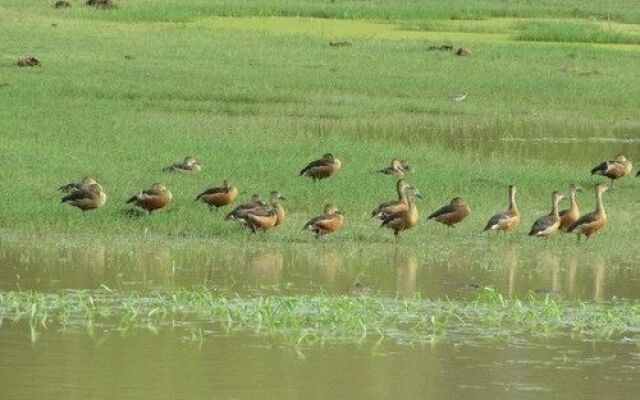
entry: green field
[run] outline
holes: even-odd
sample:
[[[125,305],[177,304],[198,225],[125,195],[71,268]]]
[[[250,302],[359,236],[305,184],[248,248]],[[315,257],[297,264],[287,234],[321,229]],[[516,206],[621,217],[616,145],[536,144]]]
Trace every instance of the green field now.
[[[636,76],[640,49],[640,13],[633,1],[570,1],[559,7],[555,1],[517,1],[501,7],[494,2],[392,1],[303,1],[295,5],[282,1],[253,2],[237,1],[121,1],[115,10],[95,10],[75,0],[71,9],[57,10],[41,0],[0,0],[0,140],[4,160],[0,175],[0,228],[5,236],[34,234],[43,237],[91,238],[106,241],[116,236],[130,240],[174,238],[275,242],[315,240],[300,229],[307,218],[320,212],[325,202],[334,202],[344,211],[347,223],[341,232],[322,241],[336,245],[364,242],[394,244],[392,234],[367,217],[377,203],[394,197],[394,179],[372,174],[396,156],[408,159],[416,170],[408,177],[427,198],[418,204],[423,218],[417,228],[402,235],[400,242],[406,245],[482,246],[492,241],[530,245],[526,233],[532,222],[550,208],[550,193],[576,182],[588,189],[578,198],[584,211],[593,209],[592,184],[606,180],[587,173],[596,163],[622,152],[633,160],[640,154],[640,82]],[[279,188],[288,198],[286,224],[258,238],[192,200],[196,194],[226,178],[241,189],[241,198]],[[627,177],[604,195],[610,223],[601,236],[587,244],[575,245],[575,237],[556,237],[530,246],[569,248],[586,245],[601,253],[632,259],[640,256],[640,249],[631,243],[640,233],[640,180]],[[59,203],[58,185],[93,174],[105,187],[110,198],[105,208],[86,214]],[[145,218],[128,218],[123,212],[125,199],[154,182],[163,182],[174,192],[174,203],[167,209]],[[506,186],[516,183],[523,220],[520,231],[510,236],[480,235],[487,218],[506,207]],[[468,201],[473,215],[453,233],[423,217],[457,195]],[[340,174],[316,184],[296,175],[305,164],[328,150],[343,160]],[[204,164],[203,173],[191,176],[164,174],[160,168],[189,154]],[[428,46],[444,43],[471,48],[473,57],[457,57],[450,52],[428,51]],[[15,61],[30,54],[42,61],[42,67],[18,68]],[[350,41],[352,47],[330,48],[329,41]],[[469,92],[468,100],[458,103],[452,99],[457,92]]]

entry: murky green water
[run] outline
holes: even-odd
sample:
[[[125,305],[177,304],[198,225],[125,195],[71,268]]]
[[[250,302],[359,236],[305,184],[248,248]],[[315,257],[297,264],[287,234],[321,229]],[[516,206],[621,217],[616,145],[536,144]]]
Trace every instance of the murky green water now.
[[[164,331],[157,334],[141,331],[118,334],[99,334],[93,337],[82,334],[46,333],[34,344],[25,338],[22,329],[4,326],[0,331],[0,383],[3,398],[19,400],[39,398],[56,399],[301,399],[356,398],[451,399],[632,399],[640,388],[640,350],[634,344],[614,343],[593,345],[569,340],[514,345],[476,346],[447,344],[417,348],[389,345],[338,345],[296,350],[267,340],[243,336],[211,338],[200,344],[192,342],[189,336],[178,330]]]
[[[135,327],[124,331],[112,326],[95,326],[90,333],[83,327],[37,326],[33,332],[27,323],[0,319],[0,386],[3,399],[205,399],[394,398],[411,399],[631,399],[640,391],[640,346],[633,335],[592,342],[566,335],[514,337],[492,341],[450,340],[419,346],[367,340],[359,344],[324,343],[297,347],[289,341],[244,333],[230,335],[214,327],[195,333],[188,323],[171,328]],[[531,291],[542,297],[548,294],[603,303],[614,298],[639,299],[640,272],[632,262],[604,260],[596,257],[579,264],[576,256],[549,252],[544,256],[504,247],[498,260],[491,252],[472,249],[462,254],[424,252],[403,248],[330,249],[324,246],[298,245],[257,249],[216,245],[171,248],[164,245],[119,246],[97,245],[86,246],[5,244],[0,247],[0,290],[36,289],[48,292],[71,288],[99,289],[102,285],[121,291],[203,287],[246,295],[312,293],[344,294],[365,292],[375,296],[405,296],[416,293],[429,298],[475,298],[480,287],[492,286],[509,297],[524,296]]]

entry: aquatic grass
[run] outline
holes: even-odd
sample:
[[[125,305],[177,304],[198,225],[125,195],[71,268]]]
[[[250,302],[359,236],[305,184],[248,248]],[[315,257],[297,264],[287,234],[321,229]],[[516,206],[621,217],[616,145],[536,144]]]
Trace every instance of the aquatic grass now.
[[[548,297],[541,299],[531,296],[524,300],[507,300],[493,289],[484,289],[477,299],[469,301],[439,300],[424,299],[417,296],[404,299],[360,295],[348,296],[276,296],[238,297],[231,294],[217,293],[204,288],[199,290],[145,293],[121,293],[111,290],[83,291],[64,291],[57,293],[28,292],[0,292],[0,318],[15,322],[27,322],[33,327],[65,326],[93,330],[95,326],[119,331],[150,326],[165,328],[180,326],[202,326],[229,334],[246,333],[284,338],[300,344],[318,341],[356,341],[381,338],[404,344],[427,342],[434,340],[465,341],[490,340],[495,334],[507,338],[535,335],[570,335],[592,340],[610,340],[622,337],[635,338],[640,327],[640,302],[616,301],[600,304],[580,302],[568,303]]]

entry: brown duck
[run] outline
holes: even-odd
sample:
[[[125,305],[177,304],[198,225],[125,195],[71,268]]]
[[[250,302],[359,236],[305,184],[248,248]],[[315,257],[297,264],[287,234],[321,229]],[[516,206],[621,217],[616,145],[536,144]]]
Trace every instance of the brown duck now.
[[[253,194],[250,199],[246,202],[241,204],[236,207],[229,213],[225,216],[225,220],[234,220],[238,221],[242,223],[246,223],[245,219],[248,212],[250,211],[266,205],[267,204],[263,202],[258,194]]]
[[[194,158],[189,156],[184,158],[182,162],[175,163],[166,167],[161,170],[164,172],[199,172],[202,168],[198,161]]]
[[[344,219],[342,214],[335,205],[327,204],[324,209],[324,214],[313,218],[304,225],[303,229],[307,229],[315,233],[316,238],[326,234],[332,233],[340,229],[343,225]]]
[[[58,188],[58,190],[65,192],[69,192],[80,189],[85,189],[89,187],[90,185],[98,183],[92,177],[88,177],[88,176],[83,178],[80,182],[74,183],[74,182],[63,185]]]
[[[62,202],[78,208],[84,212],[87,211],[96,209],[106,204],[107,196],[101,185],[94,183],[85,187],[79,188],[73,191],[69,194],[63,197],[61,201]]]
[[[383,218],[383,216],[399,212],[408,209],[408,202],[405,193],[405,188],[410,187],[407,181],[403,179],[399,179],[396,184],[396,189],[398,196],[398,200],[394,200],[381,203],[372,211],[371,215],[372,219],[374,217]]]
[[[529,233],[529,236],[547,237],[557,232],[561,222],[561,219],[559,215],[558,206],[559,201],[564,197],[560,192],[554,191],[552,195],[552,209],[550,213],[537,219],[534,223]]]
[[[320,159],[313,161],[308,164],[300,171],[299,176],[306,176],[310,177],[315,181],[327,178],[331,176],[341,169],[342,164],[340,160],[336,158],[330,153],[326,153]]]
[[[613,187],[613,181],[622,178],[630,174],[633,167],[633,165],[631,161],[627,159],[624,155],[620,154],[613,160],[608,160],[601,163],[592,169],[591,172],[592,175],[596,174],[601,175],[608,177],[611,181],[611,187]]]
[[[396,158],[394,158],[389,166],[386,167],[375,172],[380,173],[386,175],[390,175],[403,176],[405,172],[410,171],[410,167],[407,161]]]
[[[484,231],[496,230],[499,231],[512,231],[518,228],[520,220],[520,214],[516,202],[515,196],[517,191],[515,185],[510,185],[508,190],[509,202],[509,206],[507,210],[501,213],[499,213],[491,217],[484,229]]]
[[[223,185],[218,187],[214,187],[206,190],[197,196],[194,201],[201,201],[205,203],[209,206],[211,211],[215,210],[216,211],[221,207],[225,206],[233,202],[237,198],[238,190],[235,186],[230,186],[227,180],[224,180]]]
[[[577,203],[576,196],[577,192],[581,192],[582,190],[578,185],[572,184],[569,188],[569,195],[570,205],[568,209],[561,210],[559,214],[560,218],[560,225],[559,229],[565,231],[576,221],[580,218],[580,211]]]
[[[581,235],[585,235],[587,239],[594,234],[598,233],[600,231],[605,227],[607,220],[602,198],[603,193],[608,189],[608,186],[604,184],[599,184],[595,186],[596,202],[596,208],[593,212],[586,214],[581,217],[568,228],[567,232],[571,233],[575,231],[578,235],[578,239],[580,239]]]
[[[427,217],[428,220],[433,219],[450,227],[452,227],[456,224],[461,222],[470,215],[470,210],[466,203],[459,197],[456,197],[451,200],[449,204],[439,209]]]
[[[126,203],[133,203],[138,207],[148,211],[150,213],[156,210],[166,207],[172,200],[172,194],[167,187],[159,183],[154,183],[151,187],[133,196],[126,201]]]
[[[404,188],[403,192],[407,202],[407,209],[392,214],[386,215],[382,218],[382,223],[380,227],[386,227],[392,229],[394,232],[394,236],[397,238],[400,232],[410,229],[416,226],[419,218],[419,214],[413,198],[419,194],[417,190],[413,187],[409,186]]]
[[[279,192],[277,191],[271,191],[271,202],[270,206],[264,206],[256,208],[247,212],[245,219],[247,227],[255,234],[259,229],[264,232],[277,226],[283,223],[285,218],[285,211],[280,202],[287,199]]]

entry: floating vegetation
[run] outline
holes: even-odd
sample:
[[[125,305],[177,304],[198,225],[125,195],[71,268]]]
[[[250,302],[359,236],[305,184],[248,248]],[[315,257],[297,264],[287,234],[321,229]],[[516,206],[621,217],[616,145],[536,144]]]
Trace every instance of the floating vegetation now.
[[[351,342],[373,339],[384,339],[401,344],[430,343],[436,341],[490,341],[499,338],[509,339],[520,335],[537,336],[569,335],[592,340],[635,340],[640,330],[640,302],[617,301],[604,304],[582,303],[571,304],[549,297],[537,300],[532,294],[525,300],[508,300],[492,289],[484,288],[476,300],[470,301],[434,300],[415,297],[404,299],[357,295],[351,296],[277,296],[244,298],[214,292],[205,288],[193,291],[138,293],[119,293],[105,287],[96,291],[64,291],[57,293],[44,293],[24,291],[0,292],[0,318],[17,323],[27,321],[32,332],[54,325],[69,328],[86,328],[91,334],[96,326],[120,331],[134,328],[149,327],[153,329],[181,326],[206,325],[206,332],[247,333],[279,337],[301,344],[330,341]]]

